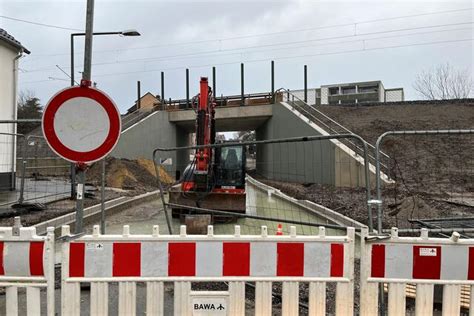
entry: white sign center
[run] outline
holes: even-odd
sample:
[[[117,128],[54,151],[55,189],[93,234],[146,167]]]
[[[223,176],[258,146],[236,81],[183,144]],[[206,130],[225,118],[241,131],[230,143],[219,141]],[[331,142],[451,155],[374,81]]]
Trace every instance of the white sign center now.
[[[93,150],[103,144],[107,137],[110,127],[109,118],[104,108],[96,101],[88,98],[80,97],[76,97],[64,102],[62,106],[57,110],[54,120],[54,129],[58,138],[62,144],[72,150],[80,152],[88,152]]]

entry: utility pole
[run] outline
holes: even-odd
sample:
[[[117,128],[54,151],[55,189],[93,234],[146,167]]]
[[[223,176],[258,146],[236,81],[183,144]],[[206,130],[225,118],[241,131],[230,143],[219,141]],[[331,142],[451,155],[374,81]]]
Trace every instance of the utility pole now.
[[[94,0],[87,0],[85,45],[84,60],[84,66],[81,83],[81,86],[89,87],[91,84],[91,73],[92,53],[93,27],[94,5]],[[77,168],[77,189],[76,210],[75,233],[78,234],[83,232],[83,220],[84,198],[85,170],[85,166],[78,161]]]

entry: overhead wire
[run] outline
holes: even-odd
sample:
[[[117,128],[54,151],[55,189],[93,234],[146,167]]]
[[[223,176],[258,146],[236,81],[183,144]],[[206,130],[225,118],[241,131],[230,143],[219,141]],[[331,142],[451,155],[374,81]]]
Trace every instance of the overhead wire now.
[[[188,45],[207,43],[211,42],[228,41],[239,39],[251,38],[256,37],[270,36],[293,33],[312,31],[320,29],[337,28],[339,27],[350,26],[379,22],[408,18],[442,14],[474,10],[473,8],[465,8],[461,9],[457,9],[440,11],[430,12],[408,15],[384,18],[365,20],[355,22],[314,27],[301,29],[281,31],[275,32],[241,35],[230,37],[209,39],[203,40],[172,43],[148,46],[126,48],[122,49],[98,50],[93,53],[112,52],[143,49],[158,48]],[[62,54],[40,55],[35,55],[47,57],[49,56],[70,55],[70,53],[60,53]],[[77,52],[77,54],[82,54],[82,52]]]
[[[365,36],[389,33],[418,30],[423,29],[444,27],[466,25],[472,25],[474,22],[470,21],[471,22],[465,22],[437,25],[427,26],[380,31],[358,34],[346,35],[302,40],[280,43],[263,44],[257,45],[226,49],[210,50],[201,52],[173,55],[155,57],[139,58],[115,61],[113,62],[103,62],[93,63],[94,66],[120,64],[125,63],[148,62],[161,60],[166,58],[171,59],[178,59],[181,57],[197,56],[211,54],[219,54],[223,52],[228,52],[249,49],[253,49],[267,47],[273,47],[287,45],[285,46],[291,45],[312,42],[318,42],[322,41]],[[403,34],[394,36],[387,36],[384,38],[390,38],[425,34],[461,30],[459,29],[451,29],[449,30],[436,30],[428,32],[423,32],[407,34]],[[51,69],[55,66],[47,66],[31,70],[23,69],[28,73],[38,72]],[[383,39],[384,37],[365,39],[368,40]],[[240,52],[232,54],[232,55],[244,53],[253,53],[251,52]],[[348,42],[361,41],[363,39],[357,39],[359,40],[348,41]],[[285,47],[280,49],[294,48],[292,47]],[[80,68],[83,66],[79,65],[74,68]],[[328,43],[324,45],[333,44],[337,44],[335,43]]]
[[[79,31],[84,31],[83,29],[79,29],[61,26],[56,25],[48,24],[37,22],[27,20],[16,18],[11,17],[3,15],[0,15],[0,18],[6,19],[19,22],[30,24],[38,26],[53,28],[64,30]]]
[[[100,74],[93,76],[96,77],[102,77],[122,75],[156,72],[175,70],[203,68],[207,67],[229,65],[239,64],[243,62],[250,63],[261,62],[275,60],[309,57],[322,56],[346,54],[350,53],[371,51],[387,49],[399,48],[428,45],[450,43],[461,42],[465,42],[474,40],[474,38],[466,38],[464,39],[448,40],[423,43],[418,43],[402,45],[397,45],[380,47],[372,48],[366,48],[350,50],[335,52],[290,56],[276,57],[271,58],[257,59],[241,61],[237,61],[199,65],[184,66],[165,68],[144,70],[136,71],[120,72]],[[22,84],[26,84],[44,82],[51,81],[49,80],[40,80],[38,81],[23,82]]]

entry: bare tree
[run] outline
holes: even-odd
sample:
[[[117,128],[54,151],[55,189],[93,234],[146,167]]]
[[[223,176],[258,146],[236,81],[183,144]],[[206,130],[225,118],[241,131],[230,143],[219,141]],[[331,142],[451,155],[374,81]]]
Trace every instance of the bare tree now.
[[[473,83],[471,75],[467,69],[456,69],[448,63],[446,63],[433,68],[428,71],[424,71],[417,75],[413,87],[423,98],[431,100],[448,99],[454,99],[467,98],[473,90]]]

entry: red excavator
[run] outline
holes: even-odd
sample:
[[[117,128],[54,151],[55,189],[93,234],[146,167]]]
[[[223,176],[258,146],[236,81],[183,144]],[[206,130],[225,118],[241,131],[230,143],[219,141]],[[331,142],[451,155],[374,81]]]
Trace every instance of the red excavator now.
[[[245,213],[245,182],[246,156],[244,146],[237,145],[213,148],[207,147],[196,149],[193,159],[183,173],[182,182],[170,188],[169,199],[170,204],[241,213]],[[215,111],[216,105],[211,88],[209,87],[207,78],[202,77],[200,81],[200,93],[193,100],[192,104],[197,115],[196,120],[196,146],[216,144]],[[173,218],[189,213],[189,209],[173,206]]]

